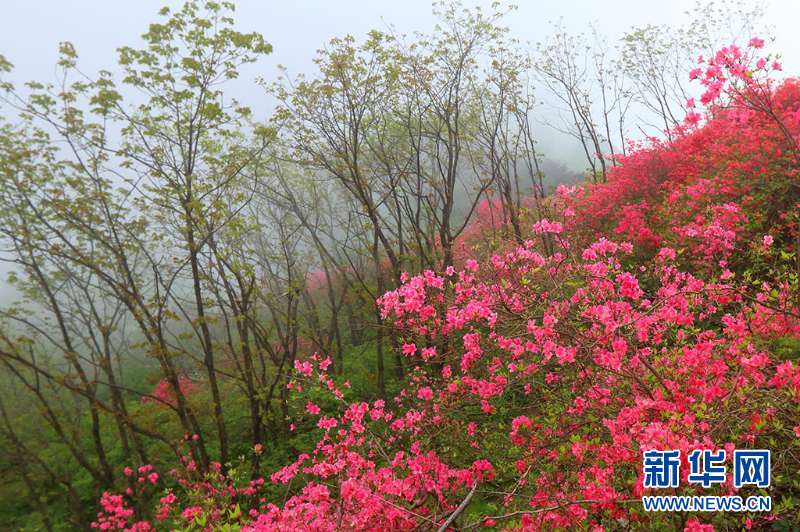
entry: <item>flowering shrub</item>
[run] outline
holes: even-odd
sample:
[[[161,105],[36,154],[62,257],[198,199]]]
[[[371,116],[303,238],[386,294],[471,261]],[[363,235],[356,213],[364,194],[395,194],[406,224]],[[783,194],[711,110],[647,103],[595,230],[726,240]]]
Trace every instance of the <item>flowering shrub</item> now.
[[[800,137],[800,83],[794,78],[777,83],[769,74],[781,68],[773,57],[758,55],[763,42],[753,38],[745,51],[734,45],[724,48],[690,73],[705,87],[701,102],[708,105],[705,124],[698,128],[701,116],[696,109],[689,114],[687,125],[673,132],[669,140],[650,139],[650,145],[642,146],[617,159],[620,165],[612,169],[607,183],[586,186],[569,200],[578,215],[569,219],[568,229],[574,235],[581,234],[583,242],[602,236],[617,235],[635,244],[639,256],[650,256],[662,246],[674,247],[692,268],[719,271],[729,265],[731,258],[740,259],[729,267],[735,272],[739,266],[752,264],[754,257],[746,253],[748,244],[769,232],[773,237],[790,238],[796,233],[798,204],[797,184],[800,170],[798,144]],[[695,101],[689,100],[688,107],[695,109]]]
[[[227,472],[222,472],[222,464],[213,461],[208,472],[199,471],[197,465],[189,455],[182,455],[178,466],[170,470],[163,479],[149,463],[136,468],[126,467],[123,472],[129,485],[120,495],[104,493],[100,502],[101,509],[91,527],[101,530],[122,530],[143,531],[167,528],[173,529],[214,528],[227,524],[243,523],[267,509],[266,501],[261,494],[265,482],[264,478],[247,478],[242,472],[248,468],[229,468]],[[137,520],[135,506],[142,501],[153,501],[152,521]],[[253,450],[259,455],[263,449],[257,448]]]
[[[381,310],[417,348],[403,350],[417,367],[410,384],[389,409],[384,402],[344,404],[343,396],[325,370],[329,362],[316,357],[297,363],[295,390],[321,385],[342,402],[343,414],[334,418],[306,405],[324,433],[314,452],[276,472],[270,480],[287,485],[299,478],[304,487],[281,506],[269,503],[254,514],[248,529],[413,528],[425,522],[441,524],[473,489],[491,503],[493,521],[518,517],[523,526],[541,528],[599,525],[618,519],[646,523],[648,519],[634,503],[641,494],[641,451],[649,448],[704,449],[758,446],[768,436],[791,446],[800,392],[800,369],[792,361],[778,362],[759,347],[749,327],[761,311],[759,303],[747,304],[731,283],[703,280],[674,266],[675,251],[664,247],[654,260],[633,273],[621,265],[634,246],[601,239],[580,250],[557,233],[561,224],[543,221],[538,228],[555,234],[560,248],[550,256],[541,255],[530,241],[485,263],[443,277],[430,272],[409,278],[400,288],[379,298]],[[776,334],[798,334],[800,322],[786,315]],[[774,460],[773,471],[791,471],[798,463],[788,456]],[[184,517],[196,517],[192,506],[181,511]],[[464,441],[453,440],[454,433],[468,435]],[[720,489],[732,494],[732,484]]]
[[[165,405],[175,406],[176,402],[176,398],[173,388],[166,378],[161,378],[151,392],[149,396],[144,396],[142,401],[146,403],[151,403]],[[178,385],[183,395],[187,395],[192,392],[194,385],[190,379],[185,375],[182,374],[178,376]]]
[[[654,141],[622,157],[605,184],[560,190],[547,206],[559,216],[530,223],[528,241],[505,243],[479,260],[464,257],[462,268],[403,276],[402,285],[377,299],[382,317],[395,328],[401,353],[411,369],[406,388],[390,401],[351,402],[327,371],[331,360],[315,355],[295,363],[294,380],[288,384],[304,417],[315,420],[320,437],[314,449],[270,475],[271,484],[285,487],[285,499],[266,500],[261,479],[243,485],[218,471],[197,472],[185,458],[152,517],[178,526],[208,528],[233,523],[245,530],[301,530],[463,528],[585,529],[675,527],[704,531],[710,521],[724,528],[752,527],[773,519],[795,524],[800,437],[800,368],[796,361],[800,332],[796,243],[798,239],[797,164],[791,144],[799,129],[800,86],[792,80],[776,87],[755,74],[776,67],[754,58],[762,43],[753,39],[747,53],[729,46],[693,74],[707,87],[701,102],[710,106],[704,125],[694,114],[670,141]],[[643,513],[640,500],[643,494],[642,451],[650,449],[681,449],[683,483],[689,471],[686,455],[694,449],[726,449],[728,458],[736,448],[773,448],[773,513],[765,515],[718,514],[697,516]],[[104,494],[96,526],[107,529],[146,529],[132,508],[138,493],[130,488],[125,495]],[[308,396],[310,391],[327,393],[339,411],[323,409]],[[772,115],[750,101],[754,90],[771,103]],[[729,481],[704,493],[730,494],[740,492]],[[155,486],[162,480],[147,477],[136,485]]]

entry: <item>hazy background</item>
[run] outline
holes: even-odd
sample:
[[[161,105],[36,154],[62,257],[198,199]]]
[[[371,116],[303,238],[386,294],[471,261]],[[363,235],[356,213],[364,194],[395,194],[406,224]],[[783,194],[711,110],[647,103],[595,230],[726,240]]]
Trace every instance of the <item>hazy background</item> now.
[[[80,68],[90,75],[101,69],[114,70],[117,46],[137,45],[148,24],[159,19],[157,11],[166,4],[174,9],[183,3],[178,0],[0,0],[0,52],[16,66],[7,79],[19,84],[27,80],[54,81],[58,42],[71,41],[78,50]],[[285,66],[291,75],[314,72],[314,52],[332,37],[349,33],[360,39],[370,29],[388,29],[391,24],[399,33],[412,34],[415,30],[430,31],[435,23],[430,0],[337,1],[309,0],[280,1],[264,0],[237,0],[237,26],[242,31],[259,31],[274,46],[273,54],[248,69],[226,92],[252,107],[256,118],[267,118],[273,103],[254,81],[257,76],[271,82],[279,75],[279,65]],[[550,22],[562,19],[564,27],[571,32],[586,31],[592,22],[606,35],[611,45],[631,27],[652,24],[678,25],[686,20],[686,12],[696,4],[693,0],[648,2],[632,0],[594,0],[542,1],[518,1],[518,9],[504,19],[514,37],[531,49],[551,31]],[[768,49],[783,52],[784,73],[800,73],[800,39],[797,35],[797,23],[800,19],[800,1],[794,0],[764,2],[765,23],[771,27],[775,41]],[[579,171],[586,165],[577,144],[567,137],[543,128],[540,135],[540,148],[544,155]],[[0,305],[11,296],[5,284],[5,267],[0,263]],[[482,5],[488,11],[492,1],[465,1],[464,6]]]
[[[118,46],[136,44],[149,23],[158,20],[157,11],[165,5],[175,8],[183,3],[178,0],[0,0],[0,50],[15,66],[10,81],[21,82],[28,80],[50,81],[54,79],[58,42],[70,40],[79,52],[81,69],[90,74],[102,68],[113,70]],[[275,47],[272,54],[247,71],[229,92],[253,108],[257,116],[267,116],[272,103],[253,81],[258,75],[269,81],[278,75],[278,65],[284,65],[292,75],[313,72],[313,58],[316,50],[332,37],[349,33],[359,38],[371,29],[388,29],[390,24],[400,33],[410,34],[417,30],[431,30],[435,22],[430,0],[237,0],[237,25],[241,31],[259,31]],[[695,0],[658,1],[610,0],[526,1],[517,1],[518,8],[504,19],[514,37],[532,48],[550,32],[550,22],[562,19],[565,29],[576,32],[585,31],[592,22],[608,37],[610,45],[631,27],[652,24],[678,25],[686,19],[685,13],[695,5]],[[776,41],[769,49],[784,52],[784,72],[800,72],[800,40],[797,36],[797,23],[800,19],[800,0],[773,1],[748,3],[764,5],[766,23],[773,27]],[[545,155],[568,162],[574,148],[566,139],[541,138]],[[482,5],[488,11],[493,0],[476,1],[464,0],[464,6]]]

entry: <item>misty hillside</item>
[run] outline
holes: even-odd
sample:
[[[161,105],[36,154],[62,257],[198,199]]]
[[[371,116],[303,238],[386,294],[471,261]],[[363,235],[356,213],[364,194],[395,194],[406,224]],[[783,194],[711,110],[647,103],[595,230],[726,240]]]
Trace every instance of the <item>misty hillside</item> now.
[[[116,50],[116,61],[95,70],[72,42],[60,42],[52,81],[19,81],[27,66],[21,47],[0,54],[0,298],[0,526],[1,530],[690,530],[797,530],[800,520],[800,82],[786,66],[768,22],[783,11],[745,2],[699,3],[676,23],[635,25],[620,33],[603,31],[603,21],[573,32],[569,8],[532,44],[515,33],[525,9],[496,3],[484,8],[437,0],[412,34],[387,23],[368,32],[298,30],[318,48],[307,71],[276,70],[282,51],[230,2],[191,0],[155,12],[140,38]]]

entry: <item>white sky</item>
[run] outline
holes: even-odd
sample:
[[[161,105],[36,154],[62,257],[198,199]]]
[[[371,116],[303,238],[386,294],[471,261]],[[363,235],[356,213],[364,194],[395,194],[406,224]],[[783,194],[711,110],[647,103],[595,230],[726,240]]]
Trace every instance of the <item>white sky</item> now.
[[[149,23],[160,19],[156,12],[165,4],[175,9],[182,4],[181,0],[0,0],[0,52],[16,66],[8,80],[19,83],[29,80],[54,81],[58,42],[69,41],[74,44],[80,57],[79,66],[90,75],[100,69],[114,70],[117,47],[125,45],[137,46]],[[372,29],[386,29],[390,23],[401,33],[431,30],[434,23],[430,0],[237,0],[236,24],[241,31],[259,31],[274,46],[273,53],[243,74],[230,93],[254,109],[256,117],[266,117],[271,105],[263,90],[252,82],[258,75],[269,81],[277,77],[278,65],[286,66],[290,74],[314,72],[312,60],[316,50],[331,38],[350,33],[359,39]],[[649,24],[680,24],[685,18],[683,14],[695,5],[695,0],[517,0],[518,8],[503,20],[511,29],[511,33],[523,43],[534,43],[545,38],[550,30],[550,22],[561,19],[568,30],[577,32],[587,30],[590,23],[595,23],[612,43],[631,27]],[[800,74],[800,37],[796,28],[800,17],[800,0],[766,0],[765,22],[774,28],[775,42],[769,49],[784,52],[784,72]],[[466,6],[482,5],[488,11],[492,0],[464,0]],[[564,147],[544,145],[545,151],[558,158],[558,152]],[[761,0],[743,0],[750,4]]]
[[[74,44],[81,58],[82,69],[88,73],[103,68],[112,69],[116,56],[116,47],[136,44],[149,23],[158,20],[157,10],[164,5],[178,7],[182,2],[174,0],[0,0],[0,50],[16,67],[11,79],[17,81],[33,79],[47,81],[53,78],[58,42],[68,40]],[[261,32],[274,47],[274,53],[261,64],[257,73],[268,79],[275,76],[277,64],[283,64],[293,73],[310,71],[315,50],[332,37],[349,33],[359,38],[372,28],[384,29],[390,23],[403,33],[432,29],[431,0],[238,0],[236,17],[239,30]],[[692,8],[695,0],[560,0],[517,0],[519,9],[508,16],[505,21],[519,41],[535,43],[549,32],[548,22],[563,18],[566,28],[577,31],[584,30],[594,21],[613,41],[630,27],[648,24],[679,23],[684,12]],[[800,38],[797,27],[800,16],[800,0],[771,0],[766,5],[766,22],[775,28],[776,42],[773,49],[784,52],[786,70],[799,72],[800,58]],[[488,10],[491,0],[465,0],[465,6],[482,5]]]

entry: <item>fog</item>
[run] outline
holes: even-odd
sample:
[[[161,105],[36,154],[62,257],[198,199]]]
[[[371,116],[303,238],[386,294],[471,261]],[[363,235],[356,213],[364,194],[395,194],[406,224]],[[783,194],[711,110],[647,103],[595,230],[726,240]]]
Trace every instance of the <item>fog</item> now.
[[[314,52],[332,37],[350,33],[358,38],[375,28],[387,30],[391,27],[401,34],[430,30],[435,23],[430,0],[381,1],[375,2],[344,0],[333,2],[318,0],[301,0],[294,2],[260,0],[238,0],[236,22],[242,31],[259,31],[273,46],[273,54],[247,69],[243,77],[225,91],[253,107],[256,116],[268,116],[272,101],[253,82],[259,76],[270,82],[279,75],[279,66],[284,65],[290,75],[314,72]],[[158,19],[157,12],[164,4],[174,8],[182,4],[179,0],[139,0],[135,2],[92,0],[4,0],[0,27],[0,52],[16,66],[8,80],[19,83],[29,80],[54,81],[58,42],[71,41],[79,52],[81,69],[91,74],[100,69],[114,69],[117,47],[136,44],[148,24]],[[653,24],[679,25],[686,20],[686,13],[695,6],[695,1],[645,2],[630,0],[613,0],[604,2],[578,0],[569,2],[520,1],[518,8],[503,20],[521,44],[531,49],[551,32],[551,23],[561,20],[567,30],[575,32],[585,31],[594,23],[612,44],[629,28]],[[770,48],[785,54],[784,69],[789,72],[797,71],[800,59],[800,41],[793,38],[800,15],[800,2],[786,0],[764,3],[765,20],[776,40]],[[564,139],[554,135],[540,139],[544,153],[569,163],[577,151]],[[465,6],[480,6],[489,11],[492,1],[464,1]]]
[[[359,38],[372,29],[392,30],[400,34],[412,35],[416,31],[430,31],[435,23],[430,0],[416,0],[371,2],[350,0],[337,1],[309,0],[290,2],[239,0],[237,4],[237,25],[243,31],[258,31],[274,46],[272,55],[245,69],[240,79],[226,88],[225,93],[252,107],[255,117],[268,117],[273,103],[262,88],[255,83],[257,77],[269,82],[276,79],[284,66],[289,75],[314,72],[314,52],[332,37],[349,33]],[[140,0],[133,2],[98,0],[4,0],[0,22],[0,51],[16,68],[5,78],[19,85],[29,80],[55,81],[58,42],[71,41],[78,51],[80,69],[91,75],[102,69],[114,69],[117,48],[124,45],[137,45],[148,24],[158,19],[157,11],[165,5],[175,8],[182,4],[179,0]],[[687,12],[696,4],[688,0],[662,2],[577,0],[570,2],[524,1],[503,20],[522,45],[531,50],[551,32],[551,23],[561,20],[566,31],[585,32],[592,23],[607,36],[611,46],[630,28],[653,24],[679,25],[686,20]],[[800,2],[788,1],[764,3],[764,22],[776,40],[769,49],[783,52],[784,71],[797,72],[800,65],[800,40],[792,39],[800,16]],[[576,141],[544,125],[555,120],[547,106],[540,109],[539,149],[548,158],[563,164],[573,171],[582,171],[586,163]],[[6,265],[0,264],[0,304],[12,296],[5,281]],[[491,2],[465,1],[467,7],[480,6],[489,11]],[[0,107],[0,113],[8,116],[10,112]],[[547,95],[536,93],[545,100]]]

